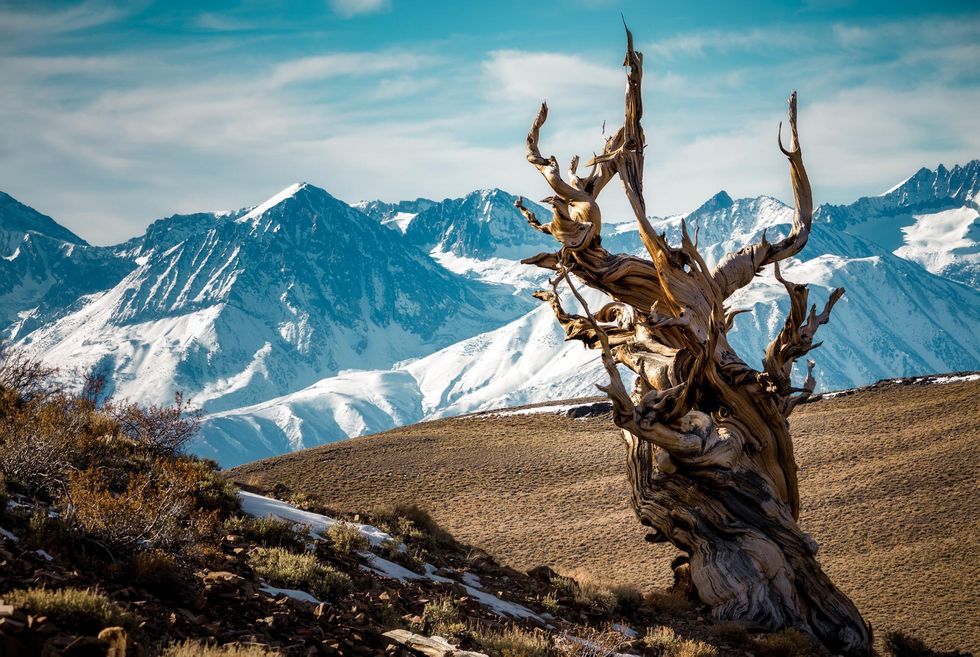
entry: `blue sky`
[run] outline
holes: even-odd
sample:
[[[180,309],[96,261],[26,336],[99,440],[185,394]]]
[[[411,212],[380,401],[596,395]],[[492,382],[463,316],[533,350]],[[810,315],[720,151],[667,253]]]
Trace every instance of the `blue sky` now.
[[[980,11],[976,2],[749,2],[568,0],[564,2],[434,2],[399,0],[311,0],[299,2],[4,2],[0,0],[0,189],[52,216],[93,243],[108,244],[139,234],[150,220],[177,212],[227,209],[256,204],[294,181],[309,181],[346,200],[458,196],[477,188],[496,186],[537,199],[548,191],[523,158],[523,138],[542,98],[552,109],[542,147],[564,161],[577,152],[585,157],[601,145],[601,128],[621,123],[624,80],[622,12],[645,55],[648,208],[657,215],[688,211],[722,188],[735,196],[771,195],[791,199],[785,163],[774,142],[789,90],[799,90],[801,137],[818,202],[844,202],[883,191],[921,167],[961,163],[980,156]],[[625,218],[628,210],[620,190],[611,186],[604,194],[604,216]]]

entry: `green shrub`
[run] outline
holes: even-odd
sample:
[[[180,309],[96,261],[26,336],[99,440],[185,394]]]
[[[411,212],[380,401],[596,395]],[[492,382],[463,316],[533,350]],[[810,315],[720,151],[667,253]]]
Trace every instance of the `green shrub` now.
[[[548,656],[549,642],[547,636],[538,631],[529,631],[516,626],[512,626],[502,630],[476,634],[474,638],[479,647],[492,657],[544,657]]]
[[[37,616],[45,616],[60,627],[84,633],[97,634],[101,629],[111,626],[122,626],[131,630],[136,627],[135,619],[103,595],[90,589],[65,588],[59,589],[32,588],[14,590],[2,596],[7,603],[23,609],[29,614]]]
[[[419,542],[434,547],[450,545],[454,542],[451,535],[440,527],[431,516],[428,511],[415,504],[396,504],[376,508],[368,514],[372,523],[403,542]]]
[[[298,554],[282,548],[260,548],[249,554],[249,563],[257,575],[265,579],[270,584],[277,587],[304,590],[320,600],[334,599],[351,590],[354,586],[349,576],[319,562],[313,555],[308,553]]]
[[[412,546],[403,548],[401,542],[394,538],[390,538],[382,541],[378,547],[378,550],[381,556],[388,560],[401,565],[414,572],[423,572],[425,565],[425,552],[417,547]]]
[[[163,650],[162,657],[278,657],[282,654],[277,650],[266,646],[229,644],[221,646],[212,646],[202,643],[190,640],[177,644],[172,644]]]
[[[460,634],[466,631],[467,627],[462,620],[460,612],[457,606],[451,598],[446,597],[425,604],[422,615],[423,622],[426,630],[432,635],[451,636]]]
[[[305,535],[309,531],[298,531],[293,523],[269,515],[265,517],[257,518],[246,516],[233,516],[224,523],[225,530],[266,547],[278,547],[285,548],[295,551],[302,551],[305,546]]]
[[[326,533],[328,539],[334,552],[341,555],[348,555],[352,553],[367,550],[370,544],[368,538],[362,534],[355,524],[344,522],[337,522],[329,527]]]
[[[658,657],[716,657],[717,648],[698,640],[682,638],[672,628],[665,626],[658,627],[649,628],[641,643],[647,652]]]

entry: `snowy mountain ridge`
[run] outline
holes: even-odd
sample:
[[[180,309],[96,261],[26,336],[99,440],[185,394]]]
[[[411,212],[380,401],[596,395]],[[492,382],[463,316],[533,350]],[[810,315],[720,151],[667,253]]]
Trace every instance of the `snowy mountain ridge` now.
[[[260,204],[232,212],[176,215],[153,222],[143,235],[113,247],[91,247],[52,220],[6,197],[0,197],[0,235],[12,245],[0,261],[0,320],[5,335],[51,364],[106,374],[111,394],[147,402],[166,403],[179,388],[207,413],[197,451],[229,465],[434,417],[591,394],[604,377],[595,353],[565,339],[549,308],[528,297],[548,277],[545,271],[520,264],[517,259],[556,248],[554,240],[531,229],[513,204],[516,197],[499,189],[479,190],[457,199],[345,204],[313,184],[296,183]],[[980,292],[976,288],[978,160],[954,169],[922,170],[882,196],[863,198],[848,206],[820,206],[808,246],[783,269],[788,279],[811,284],[811,301],[821,304],[833,287],[848,290],[821,336],[825,345],[813,353],[820,389],[850,388],[882,378],[980,368]],[[696,230],[708,263],[747,243],[786,234],[794,211],[775,198],[735,199],[721,191],[688,214],[650,220],[673,243],[679,242],[681,218]],[[784,291],[768,270],[732,300],[751,312],[739,316],[729,339],[749,365],[758,366],[766,344],[782,323],[789,304]],[[602,238],[607,250],[645,255],[634,225],[609,223]],[[589,292],[590,305],[602,304],[601,294]],[[528,203],[544,221],[550,211]]]

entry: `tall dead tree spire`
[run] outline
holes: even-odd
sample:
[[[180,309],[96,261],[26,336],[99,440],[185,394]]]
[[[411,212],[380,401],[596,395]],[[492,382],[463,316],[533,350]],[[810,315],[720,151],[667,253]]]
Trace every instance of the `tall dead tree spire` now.
[[[771,244],[766,238],[722,257],[714,268],[708,267],[682,221],[680,246],[672,246],[647,218],[642,184],[645,144],[642,123],[642,55],[634,50],[632,33],[627,29],[625,121],[588,163],[589,175],[578,176],[578,158],[573,156],[566,181],[554,156],[543,157],[539,145],[549,108],[543,103],[526,138],[527,158],[551,188],[552,219],[546,224],[517,202],[531,226],[556,238],[559,248],[524,260],[556,272],[551,289],[534,295],[550,304],[567,337],[599,351],[610,381],[601,387],[613,403],[615,425],[623,429],[632,502],[640,520],[687,555],[681,562],[700,600],[720,619],[740,621],[775,630],[789,625],[810,632],[835,651],[851,655],[871,655],[872,634],[851,601],[826,577],[816,560],[816,544],[797,526],[800,504],[797,471],[787,417],[815,388],[812,363],[801,388],[792,386],[793,363],[819,345],[812,340],[844,291],[835,290],[821,313],[808,305],[806,286],[785,282],[777,264],[803,250],[811,229],[813,202],[798,135],[796,93],[789,100],[789,148],[777,143],[789,161],[795,203],[794,221],[787,236]],[[765,353],[762,372],[752,369],[734,351],[726,339],[738,310],[726,307],[726,300],[770,263],[791,298],[790,316]],[[639,236],[650,259],[607,252],[601,242],[602,221],[597,197],[617,173],[637,221]],[[613,300],[592,312],[573,279],[608,295]],[[564,283],[586,314],[578,315],[565,310],[559,292]],[[618,371],[623,365],[636,375],[636,384],[629,388]]]

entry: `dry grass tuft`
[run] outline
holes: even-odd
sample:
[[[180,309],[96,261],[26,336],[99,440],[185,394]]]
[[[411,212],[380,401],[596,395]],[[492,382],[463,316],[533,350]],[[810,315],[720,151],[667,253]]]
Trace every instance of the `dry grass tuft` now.
[[[97,634],[101,629],[111,626],[122,626],[132,630],[135,626],[135,619],[102,594],[90,589],[65,588],[60,589],[32,588],[15,590],[3,595],[4,602],[23,609],[33,616],[45,616],[61,627],[83,633]]]
[[[526,630],[517,626],[512,626],[502,630],[476,634],[474,639],[481,649],[492,657],[547,657],[550,643],[547,636],[540,631],[534,630]]]
[[[665,626],[661,626],[653,628],[649,628],[641,643],[647,654],[657,657],[715,657],[718,653],[715,647],[701,641],[692,639],[686,639],[678,635],[672,628]]]
[[[268,646],[254,645],[230,644],[215,646],[193,641],[186,641],[178,644],[172,644],[163,650],[162,657],[280,657],[281,652]]]

